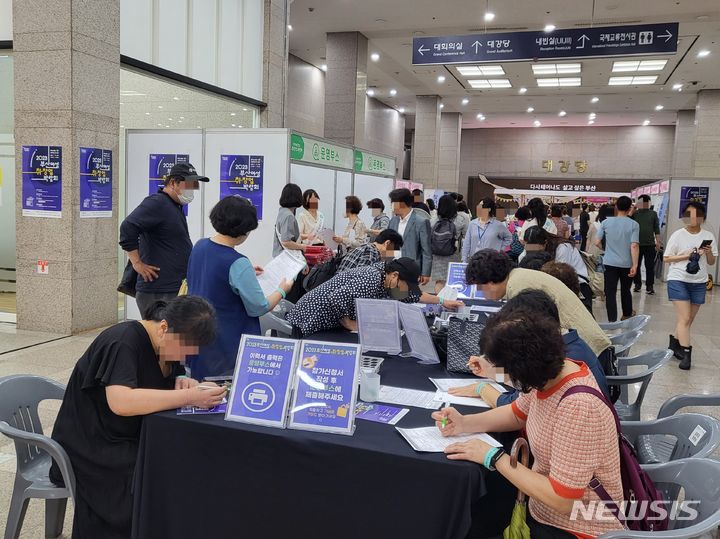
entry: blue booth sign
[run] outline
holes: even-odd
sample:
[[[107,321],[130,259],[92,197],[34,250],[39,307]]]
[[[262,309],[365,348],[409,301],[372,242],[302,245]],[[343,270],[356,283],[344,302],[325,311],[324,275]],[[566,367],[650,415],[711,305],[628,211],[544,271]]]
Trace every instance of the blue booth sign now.
[[[309,341],[303,340],[301,344],[300,358],[294,384],[294,396],[290,414],[290,428],[352,435],[354,431],[354,421],[358,386],[360,345]]]
[[[450,262],[448,265],[448,272],[447,285],[457,290],[458,292],[458,298],[463,299],[473,298],[475,295],[475,286],[466,283],[465,279],[466,263],[454,262]]]
[[[551,32],[537,31],[477,34],[413,38],[413,64],[453,64],[520,61],[543,59],[673,54],[677,53],[678,23],[633,25],[576,29],[557,29]]]
[[[244,335],[241,340],[225,418],[227,420],[286,428],[287,409],[297,349],[299,342],[295,340]]]

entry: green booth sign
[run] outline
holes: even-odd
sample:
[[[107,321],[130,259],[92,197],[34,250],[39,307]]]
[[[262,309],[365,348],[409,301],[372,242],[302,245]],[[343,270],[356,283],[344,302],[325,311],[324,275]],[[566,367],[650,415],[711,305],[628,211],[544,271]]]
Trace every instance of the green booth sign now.
[[[352,149],[335,145],[326,141],[292,133],[291,136],[291,143],[290,156],[292,160],[317,164],[350,170],[353,168],[353,153]]]
[[[395,159],[368,153],[360,150],[355,150],[354,170],[357,172],[393,176],[395,175]]]

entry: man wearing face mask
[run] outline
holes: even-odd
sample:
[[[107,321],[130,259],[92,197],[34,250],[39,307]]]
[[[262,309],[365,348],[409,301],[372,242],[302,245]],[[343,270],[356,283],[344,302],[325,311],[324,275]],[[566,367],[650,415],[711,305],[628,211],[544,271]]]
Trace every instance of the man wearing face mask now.
[[[195,192],[199,187],[199,182],[210,181],[207,177],[198,175],[193,164],[175,164],[166,177],[163,187],[156,193],[145,198],[123,221],[120,228],[120,245],[127,254],[129,259],[138,275],[136,287],[136,302],[142,315],[154,301],[169,299],[177,295],[183,280],[186,276],[189,257],[192,247],[183,207],[193,201]]]
[[[303,338],[318,332],[343,327],[352,331],[357,331],[357,321],[355,299],[394,299],[409,303],[417,302],[422,294],[419,287],[420,269],[416,262],[408,258],[400,258],[377,263],[339,273],[333,278],[305,294],[288,314],[286,319],[293,325],[293,338]]]
[[[494,200],[490,197],[486,197],[478,204],[477,209],[478,218],[472,220],[468,228],[467,234],[462,246],[462,262],[466,262],[477,252],[483,249],[491,249],[499,251],[503,251],[512,244],[513,238],[504,223],[495,219],[496,211],[496,205]]]

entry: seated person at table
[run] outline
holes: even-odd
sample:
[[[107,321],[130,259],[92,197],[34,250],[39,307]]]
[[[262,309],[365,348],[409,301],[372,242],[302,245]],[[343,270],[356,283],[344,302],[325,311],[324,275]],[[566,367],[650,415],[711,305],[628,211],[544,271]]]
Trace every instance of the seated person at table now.
[[[395,250],[400,250],[403,244],[403,238],[396,230],[385,229],[378,234],[373,242],[363,245],[352,250],[343,257],[338,267],[338,272],[341,272],[376,263],[387,257],[392,257]]]
[[[466,283],[475,285],[483,293],[485,298],[491,300],[510,299],[527,289],[540,289],[547,293],[554,301],[558,308],[562,327],[566,329],[576,329],[581,338],[586,342],[597,356],[603,366],[608,365],[613,361],[614,352],[611,341],[577,296],[561,282],[553,277],[542,272],[519,268],[514,269],[508,254],[485,248],[472,256],[466,268]]]
[[[587,281],[582,281],[573,266],[569,264],[555,261],[551,261],[543,265],[540,269],[543,272],[556,278],[562,282],[574,293],[578,296],[592,315],[592,290]]]
[[[614,417],[609,407],[596,396],[588,393],[576,393],[563,398],[569,389],[576,386],[588,386],[597,390],[597,384],[586,364],[565,358],[565,347],[561,337],[559,324],[549,317],[524,317],[503,309],[487,323],[479,341],[489,363],[506,373],[510,380],[523,393],[509,406],[502,406],[482,413],[463,416],[453,408],[446,408],[431,414],[443,436],[454,436],[464,433],[507,432],[525,429],[534,460],[531,470],[519,463],[513,469],[509,455],[479,439],[451,444],[445,449],[448,459],[472,461],[497,471],[529,497],[528,527],[532,538],[556,538],[595,537],[624,528],[617,519],[596,518],[594,512],[588,517],[581,511],[572,511],[576,502],[584,503],[598,502],[599,498],[587,485],[595,477],[617,504],[622,503],[623,495],[617,432]]]
[[[240,196],[228,196],[219,201],[211,210],[210,221],[217,234],[211,237],[199,240],[192,249],[187,271],[188,293],[206,298],[216,310],[219,328],[217,340],[210,345],[202,347],[198,356],[189,361],[190,374],[199,381],[208,376],[218,376],[233,373],[240,340],[243,334],[260,335],[259,317],[273,309],[292,288],[293,281],[282,280],[277,289],[266,297],[261,288],[256,275],[262,273],[262,267],[253,266],[248,258],[236,251],[236,247],[242,244],[258,226],[256,207],[247,199]]]
[[[520,319],[527,319],[537,317],[550,317],[555,323],[560,324],[558,308],[550,296],[541,290],[527,289],[508,301],[503,308],[503,312],[510,312]],[[566,330],[561,331],[565,347],[565,356],[575,361],[581,361],[587,365],[601,390],[609,399],[609,391],[604,372],[596,356],[587,344],[581,339],[576,330]],[[465,386],[450,388],[450,394],[460,396],[479,397],[492,407],[502,406],[510,403],[519,397],[521,393],[517,390],[512,390],[502,393],[486,382],[482,381]],[[495,370],[484,357],[472,356],[469,361],[469,365],[476,376],[488,378],[492,380],[497,379]]]
[[[417,302],[420,298],[421,293],[418,283],[421,268],[411,258],[400,258],[377,263],[339,273],[331,279],[304,295],[287,315],[287,320],[293,325],[293,337],[302,338],[317,332],[343,327],[352,331],[358,330],[355,306],[355,300],[359,298],[368,299],[396,299],[408,303]]]
[[[204,299],[193,296],[180,296],[167,301],[157,301],[147,309],[143,320],[122,322],[107,329],[98,336],[79,360],[72,373],[51,435],[68,453],[76,479],[76,494],[74,502],[73,538],[130,538],[132,519],[132,484],[143,416],[188,405],[211,407],[220,403],[225,395],[225,389],[214,385],[209,389],[202,389],[195,380],[183,376],[185,372],[181,364],[189,355],[196,354],[199,346],[212,342],[217,334],[214,309]],[[58,464],[53,463],[50,472],[50,480],[59,486],[64,483]]]
[[[544,251],[540,251],[538,252],[532,252],[523,257],[519,260],[518,265],[519,268],[534,270],[539,271],[543,265],[552,260],[552,258],[550,254]]]

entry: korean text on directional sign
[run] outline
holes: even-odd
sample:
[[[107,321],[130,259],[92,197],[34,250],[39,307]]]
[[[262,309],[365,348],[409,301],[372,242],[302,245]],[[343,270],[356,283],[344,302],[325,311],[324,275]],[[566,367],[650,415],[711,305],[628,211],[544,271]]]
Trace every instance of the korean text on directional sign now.
[[[677,49],[678,23],[634,25],[577,29],[558,29],[549,33],[539,31],[478,34],[413,38],[413,64],[453,64],[513,61],[558,58],[675,54]]]

